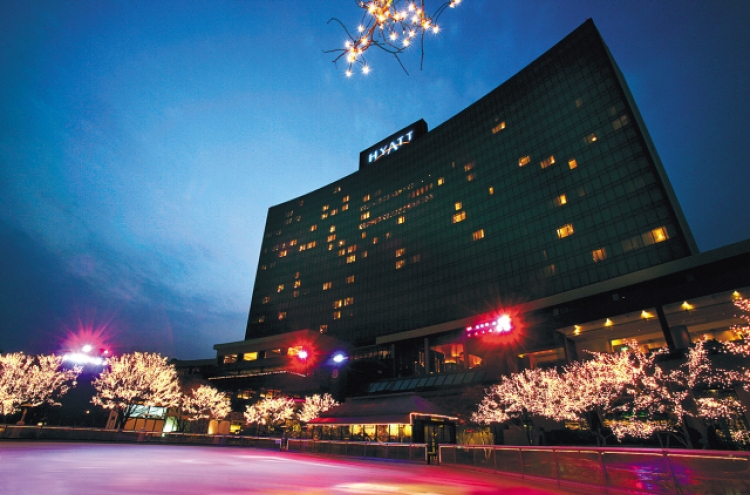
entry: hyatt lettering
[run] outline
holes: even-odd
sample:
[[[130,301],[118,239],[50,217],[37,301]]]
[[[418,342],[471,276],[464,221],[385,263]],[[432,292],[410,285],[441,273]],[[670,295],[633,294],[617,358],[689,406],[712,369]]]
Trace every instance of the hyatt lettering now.
[[[409,131],[395,140],[390,142],[390,144],[379,148],[370,153],[368,158],[368,162],[372,163],[376,161],[384,156],[389,155],[392,151],[397,151],[402,145],[409,144],[411,141],[414,130]]]

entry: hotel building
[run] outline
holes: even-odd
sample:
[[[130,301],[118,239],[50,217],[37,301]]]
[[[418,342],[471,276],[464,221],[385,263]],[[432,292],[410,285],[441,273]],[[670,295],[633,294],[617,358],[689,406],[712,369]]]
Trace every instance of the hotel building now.
[[[284,336],[321,335],[326,349],[347,348],[349,367],[362,369],[349,374],[349,390],[370,393],[416,391],[437,395],[469,385],[496,381],[499,376],[529,367],[558,365],[577,359],[583,350],[612,351],[626,338],[637,337],[643,346],[679,348],[707,333],[720,338],[732,338],[730,327],[734,322],[732,301],[750,284],[750,245],[745,242],[700,255],[652,141],[620,70],[592,21],[588,20],[538,59],[477,102],[430,131],[421,119],[360,153],[358,170],[332,184],[269,208],[244,341],[216,345],[222,378],[268,375],[263,360],[301,347]]]

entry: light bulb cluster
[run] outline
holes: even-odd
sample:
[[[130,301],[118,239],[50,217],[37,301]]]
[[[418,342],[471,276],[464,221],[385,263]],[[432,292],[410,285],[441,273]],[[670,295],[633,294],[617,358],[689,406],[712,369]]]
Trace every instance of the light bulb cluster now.
[[[436,35],[440,30],[437,21],[439,17],[446,8],[455,8],[462,0],[451,0],[442,4],[432,16],[426,14],[424,0],[371,0],[358,2],[358,6],[364,10],[363,18],[355,33],[351,32],[337,19],[332,19],[343,26],[348,38],[343,48],[327,51],[339,53],[334,62],[344,59],[347,65],[345,73],[347,77],[353,76],[353,70],[358,64],[363,74],[367,74],[372,70],[364,55],[370,48],[377,47],[395,56],[400,63],[399,55],[417,41],[423,42],[425,33],[430,32]]]
[[[479,323],[465,328],[467,338],[488,333],[505,334],[509,333],[513,330],[512,318],[508,315],[502,315],[496,319],[486,322]]]

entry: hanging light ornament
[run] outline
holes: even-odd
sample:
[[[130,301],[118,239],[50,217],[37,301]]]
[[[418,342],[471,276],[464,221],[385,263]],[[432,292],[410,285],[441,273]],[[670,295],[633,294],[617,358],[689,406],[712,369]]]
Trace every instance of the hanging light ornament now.
[[[345,74],[348,78],[353,75],[354,68],[358,66],[365,75],[372,71],[363,54],[370,48],[376,47],[394,56],[404,71],[408,73],[399,57],[418,37],[422,48],[420,66],[421,70],[424,54],[423,42],[425,33],[430,32],[437,34],[440,30],[437,20],[446,8],[453,8],[460,4],[462,0],[451,0],[442,4],[432,16],[426,14],[424,0],[371,0],[369,1],[360,1],[356,4],[365,11],[362,21],[357,29],[357,33],[352,34],[340,20],[333,18],[328,22],[337,21],[343,28],[348,38],[343,48],[324,51],[328,53],[339,53],[333,63],[339,62],[343,58],[347,64]]]

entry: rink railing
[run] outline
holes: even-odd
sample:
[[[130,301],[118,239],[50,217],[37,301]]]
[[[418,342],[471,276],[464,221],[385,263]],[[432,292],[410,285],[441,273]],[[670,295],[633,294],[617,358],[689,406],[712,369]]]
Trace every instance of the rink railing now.
[[[407,443],[377,442],[324,440],[304,439],[287,439],[287,451],[291,452],[332,455],[376,459],[386,459],[419,462],[423,463],[427,462],[427,444]]]
[[[750,452],[664,449],[601,448],[567,447],[525,447],[450,445],[440,445],[439,450],[439,463],[444,466],[467,467],[491,472],[504,476],[510,475],[529,480],[555,482],[561,487],[584,489],[592,493],[673,495],[684,494],[707,495],[725,495],[750,494]]]

